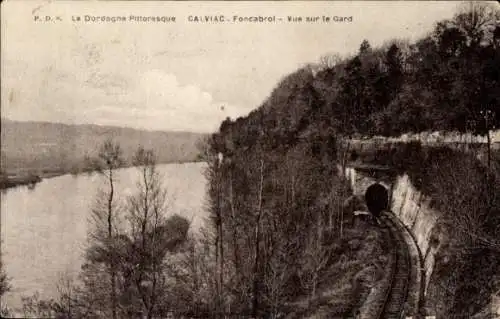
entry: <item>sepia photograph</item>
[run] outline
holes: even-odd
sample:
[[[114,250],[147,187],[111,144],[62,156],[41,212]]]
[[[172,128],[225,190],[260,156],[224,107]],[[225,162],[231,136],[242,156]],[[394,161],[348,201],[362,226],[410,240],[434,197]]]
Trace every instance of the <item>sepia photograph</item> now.
[[[500,319],[500,1],[120,1],[8,0],[1,3],[1,20],[0,318],[113,319],[205,318],[210,319]]]

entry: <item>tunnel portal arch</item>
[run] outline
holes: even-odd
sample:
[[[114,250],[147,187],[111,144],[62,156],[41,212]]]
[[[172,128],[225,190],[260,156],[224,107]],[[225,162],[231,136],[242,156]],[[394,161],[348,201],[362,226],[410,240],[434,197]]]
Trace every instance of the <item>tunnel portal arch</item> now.
[[[375,183],[368,187],[365,193],[365,199],[366,205],[368,209],[374,216],[378,217],[381,213],[383,211],[387,209],[389,204],[389,193],[386,187],[379,183]]]

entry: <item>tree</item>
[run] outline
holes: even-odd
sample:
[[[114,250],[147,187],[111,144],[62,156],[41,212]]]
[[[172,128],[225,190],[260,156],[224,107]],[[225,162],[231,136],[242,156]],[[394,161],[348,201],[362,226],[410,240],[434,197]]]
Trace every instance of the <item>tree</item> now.
[[[361,69],[362,66],[360,58],[357,56],[348,62],[345,68],[345,73],[340,80],[340,90],[337,101],[334,103],[338,103],[340,110],[341,126],[340,130],[344,136],[351,136],[356,132],[356,128],[360,126],[359,122],[364,122],[366,118],[366,113],[363,107],[363,94],[365,83]],[[351,115],[356,114],[356,117]]]
[[[219,151],[220,152],[215,153],[216,150],[227,150],[225,141],[219,141],[220,144],[216,145],[211,145],[211,154],[206,173],[207,176],[211,182],[209,190],[210,200],[210,216],[213,223],[215,236],[214,240],[215,252],[215,262],[217,266],[216,283],[216,302],[215,307],[216,317],[221,316],[225,308],[223,299],[224,291],[224,222],[222,202],[223,182],[223,173],[224,171],[222,166],[223,160],[223,153]],[[225,123],[229,126],[231,124]],[[221,124],[221,130],[223,127]]]
[[[311,306],[311,302],[316,296],[317,286],[318,286],[320,273],[326,265],[331,255],[331,249],[323,244],[323,230],[321,217],[317,214],[315,226],[310,228],[309,233],[305,240],[306,242],[302,257],[300,262],[299,275],[302,285],[308,292],[308,300],[309,306]]]
[[[122,264],[125,269],[127,281],[125,285],[130,288],[132,284],[142,303],[141,311],[134,311],[140,313],[148,319],[166,313],[167,309],[160,309],[161,298],[165,298],[167,291],[168,266],[165,261],[168,252],[174,250],[179,244],[184,243],[190,223],[184,218],[177,216],[166,219],[166,192],[161,183],[162,177],[156,167],[156,159],[153,151],[140,147],[136,152],[133,162],[139,173],[136,193],[128,197],[128,215],[129,237],[123,237],[125,247]]]
[[[163,177],[158,170],[156,164],[156,157],[153,151],[139,147],[132,161],[138,173],[135,192],[129,195],[123,203],[118,202],[114,192],[116,180],[115,169],[122,163],[119,146],[107,142],[101,149],[100,156],[93,161],[95,167],[108,181],[107,190],[101,190],[92,210],[92,227],[89,233],[89,246],[86,253],[86,261],[82,267],[81,279],[82,287],[77,293],[75,305],[79,307],[78,311],[85,317],[107,318],[114,315],[120,318],[134,318],[141,317],[150,318],[167,315],[173,309],[175,297],[169,286],[176,278],[172,260],[169,260],[171,254],[179,250],[186,240],[190,224],[188,220],[178,215],[167,216],[167,193],[162,184]],[[106,302],[111,294],[112,298],[110,302]]]
[[[399,48],[396,44],[392,44],[386,53],[386,57],[385,61],[387,68],[387,81],[389,85],[390,94],[387,103],[395,97],[399,92],[402,86],[403,82],[404,75],[403,70],[403,59],[402,54]]]
[[[328,54],[321,56],[320,61],[320,66],[322,70],[326,69],[330,69],[339,64],[342,60],[341,56],[337,53],[330,53],[332,54]]]
[[[256,207],[255,222],[255,230],[254,245],[255,253],[254,251],[253,274],[253,290],[252,313],[254,318],[256,318],[258,314],[259,310],[259,305],[260,297],[259,299],[260,285],[260,273],[259,268],[261,264],[261,259],[260,244],[262,233],[261,227],[263,211],[262,210],[263,191],[264,175],[264,160],[261,156],[260,163],[259,173],[260,179],[258,191],[258,199]]]
[[[500,12],[493,4],[486,2],[469,1],[464,3],[463,3],[457,14],[454,17],[452,23],[464,33],[467,39],[467,45],[470,47],[475,47],[483,44],[487,41],[492,41],[492,33],[498,25],[499,22]]]
[[[92,168],[105,178],[106,182],[104,189],[101,189],[97,196],[95,205],[92,211],[91,218],[93,225],[89,234],[90,246],[87,252],[90,262],[102,263],[106,265],[109,276],[110,287],[109,292],[110,303],[109,308],[113,319],[117,318],[118,305],[116,281],[117,281],[117,266],[118,260],[116,242],[115,240],[117,232],[116,220],[118,217],[118,209],[115,191],[116,183],[115,171],[123,165],[122,150],[120,146],[109,139],[102,144],[99,150],[97,157],[90,159],[90,164]],[[89,285],[94,283],[87,282]],[[96,271],[99,267],[93,269]],[[94,276],[86,278],[89,279]]]
[[[212,244],[210,240],[202,235],[201,238],[188,237],[184,252],[180,257],[179,263],[174,275],[176,283],[174,289],[175,295],[173,299],[177,306],[173,309],[174,313],[178,317],[187,315],[195,318],[208,317],[213,314],[212,310],[217,297],[217,291],[214,275],[216,272],[216,266],[213,259]]]
[[[270,318],[279,318],[282,313],[282,308],[287,300],[287,285],[293,273],[293,260],[292,256],[296,253],[297,245],[284,236],[285,232],[279,231],[275,236],[275,245],[269,248],[273,251],[272,252],[266,263],[263,284],[265,292],[263,295],[263,300],[268,304]]]
[[[240,222],[237,218],[237,211],[236,206],[237,202],[234,193],[234,180],[233,176],[234,166],[230,157],[229,162],[229,177],[228,175],[229,191],[228,197],[230,208],[230,213],[232,230],[233,252],[233,259],[235,271],[236,285],[241,279],[242,273],[241,264],[240,249],[238,232],[240,228],[239,225]]]
[[[11,290],[11,286],[9,283],[9,279],[6,274],[3,265],[1,249],[0,250],[0,316],[7,316],[9,315],[9,311],[6,306],[3,302],[3,298],[5,294]]]
[[[369,43],[367,39],[363,40],[360,46],[359,51],[359,55],[362,55],[370,53],[372,50],[370,43]]]
[[[41,300],[38,291],[36,293],[30,296],[24,296],[21,298],[22,306],[22,311],[25,318],[53,318],[55,315],[54,307],[55,308],[53,300]]]
[[[53,312],[53,317],[58,318],[72,319],[73,318],[81,318],[86,316],[86,314],[80,311],[84,309],[79,302],[78,297],[78,287],[72,275],[68,272],[60,273],[56,286],[58,294],[57,299],[52,299],[49,301],[39,301],[40,306],[44,303],[48,305]]]

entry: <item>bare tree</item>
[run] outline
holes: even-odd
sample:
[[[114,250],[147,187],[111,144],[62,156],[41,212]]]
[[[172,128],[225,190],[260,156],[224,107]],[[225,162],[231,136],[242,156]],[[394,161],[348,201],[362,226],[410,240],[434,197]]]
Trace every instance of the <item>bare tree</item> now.
[[[105,178],[106,182],[105,186],[100,191],[97,196],[95,205],[92,211],[91,218],[93,226],[89,236],[91,247],[90,253],[96,253],[100,255],[97,260],[104,262],[107,266],[110,277],[110,293],[111,315],[113,319],[117,319],[117,289],[116,284],[117,278],[117,260],[115,242],[115,238],[117,227],[115,220],[117,217],[117,201],[115,192],[116,182],[115,171],[123,165],[122,149],[119,144],[115,143],[109,138],[100,148],[97,157],[90,159],[91,169],[97,172]]]
[[[321,68],[325,69],[332,68],[342,61],[342,57],[337,53],[330,53],[332,54],[328,54],[321,56],[320,60],[320,64]]]
[[[21,298],[22,306],[22,311],[24,318],[53,318],[55,313],[53,309],[54,309],[52,302],[41,300],[38,291],[36,293],[30,296],[24,296]]]
[[[212,311],[212,307],[216,301],[216,297],[217,289],[213,274],[215,274],[217,266],[214,262],[212,248],[212,243],[206,238],[189,238],[187,242],[186,249],[182,255],[178,265],[179,266],[175,274],[176,283],[175,292],[175,298],[177,306],[174,310],[178,315],[188,314],[196,318],[207,316]]]
[[[309,235],[306,239],[306,246],[301,261],[301,265],[299,269],[299,276],[302,285],[308,292],[308,304],[311,305],[311,301],[317,296],[317,289],[320,273],[326,265],[331,255],[331,251],[328,247],[323,245],[323,230],[321,224],[321,218],[318,216],[316,224],[309,230]]]
[[[223,172],[225,168],[222,165],[223,159],[223,155],[220,151],[216,155],[209,151],[208,163],[209,165],[206,171],[207,177],[212,181],[210,190],[209,190],[211,197],[211,217],[215,227],[214,232],[215,264],[217,264],[215,281],[216,285],[216,292],[215,311],[217,317],[224,312],[224,269],[224,237],[223,208],[223,184],[224,180]]]
[[[265,160],[261,159],[259,172],[260,180],[259,184],[257,208],[255,219],[255,232],[254,245],[253,280],[253,294],[252,309],[253,317],[256,318],[258,313],[259,303],[259,295],[260,277],[259,273],[260,259],[260,248],[261,232],[262,208],[263,185],[264,181],[264,161]]]
[[[272,254],[268,259],[266,265],[263,283],[266,292],[263,296],[270,309],[270,318],[278,318],[282,311],[282,307],[286,302],[287,283],[292,273],[293,273],[292,268],[293,259],[291,257],[296,251],[295,241],[287,238],[283,232],[280,230],[273,234],[275,237],[274,244],[272,248]]]
[[[58,293],[58,300],[54,304],[55,308],[54,309],[58,317],[67,318],[67,319],[76,318],[82,317],[84,315],[79,311],[82,309],[78,301],[78,288],[72,275],[68,272],[64,272],[59,275],[59,278],[56,286]]]
[[[498,21],[500,18],[500,10],[496,9],[493,4],[483,1],[469,1],[463,3],[457,14],[455,16],[452,22],[454,24],[463,32],[464,32],[467,38],[468,45],[473,46],[483,44],[484,41],[492,41],[493,39],[492,35],[494,30],[498,25]]]
[[[211,305],[217,317],[223,312],[224,264],[224,242],[223,207],[224,202],[223,198],[223,170],[225,169],[222,164],[223,157],[217,136],[213,136],[199,143],[199,147],[208,165],[205,171],[205,176],[210,182],[208,191],[209,195],[207,203],[210,211],[210,230],[206,229],[207,243],[210,242],[211,247],[214,249],[209,252],[214,258],[216,267],[212,270],[216,271],[212,275],[215,291],[213,295],[214,301]]]
[[[81,313],[98,318],[116,316],[120,318],[134,318],[141,317],[150,318],[167,315],[172,305],[172,297],[167,284],[172,277],[172,265],[168,258],[170,253],[184,243],[189,227],[189,221],[177,215],[167,217],[167,193],[162,184],[163,177],[158,170],[156,164],[156,157],[153,151],[139,147],[131,163],[137,168],[138,176],[135,192],[130,195],[124,203],[119,203],[114,196],[115,180],[114,170],[121,162],[119,148],[107,143],[100,157],[94,160],[95,168],[108,179],[108,188],[99,193],[91,214],[93,227],[89,233],[89,247],[87,251],[87,260],[82,269],[81,277],[83,284],[82,292],[78,296],[78,303],[82,305]],[[112,285],[111,291],[104,283],[111,279]],[[108,299],[112,295],[111,306],[102,301]]]
[[[341,157],[341,166],[342,172],[341,176],[345,177],[346,168],[348,160],[348,157],[351,145],[351,136],[349,136],[345,143],[341,140],[342,141],[338,144],[340,145],[339,153]],[[343,236],[344,212],[344,208],[340,201],[338,203],[338,208],[340,213],[339,215],[340,219],[339,222],[340,230],[339,234],[341,239]],[[345,187],[342,187],[341,189],[342,191],[341,198],[346,198]]]
[[[221,314],[225,312],[224,301],[224,234],[223,229],[224,229],[222,213],[222,188],[223,178],[222,174],[223,172],[222,165],[223,157],[222,153],[218,153],[218,157],[217,168],[216,172],[218,181],[217,202],[217,207],[216,211],[217,219],[216,224],[217,222],[218,250],[218,255],[217,253],[218,260],[218,310]]]
[[[229,195],[228,193],[231,214],[232,230],[233,252],[233,259],[235,269],[236,283],[237,285],[241,276],[240,253],[238,233],[239,225],[239,221],[237,218],[235,203],[235,199],[233,187],[233,168],[232,163],[230,163],[231,167],[229,169]]]
[[[492,198],[491,187],[495,188],[495,185],[488,185],[477,171],[470,169],[476,160],[474,157],[470,156],[464,161],[463,166],[459,169],[453,165],[441,165],[439,170],[435,173],[435,180],[443,184],[449,184],[448,188],[440,194],[440,202],[443,206],[440,209],[447,212],[444,222],[450,224],[457,235],[454,245],[460,246],[463,251],[469,252],[479,248],[486,248],[500,252],[500,241],[497,235],[488,230],[491,224],[495,224],[495,218],[494,209],[498,207],[498,199]]]
[[[6,306],[3,302],[3,298],[5,294],[6,293],[10,291],[11,287],[9,283],[9,279],[6,274],[4,270],[2,259],[2,252],[0,248],[0,316],[8,316],[9,312]],[[1,241],[0,244],[1,246]]]
[[[141,312],[148,319],[153,317],[158,311],[159,299],[165,291],[165,266],[164,261],[167,253],[173,243],[168,241],[177,238],[166,238],[166,226],[166,191],[161,183],[162,177],[156,166],[156,159],[153,151],[140,148],[136,152],[133,162],[139,172],[140,177],[137,183],[137,192],[128,198],[128,220],[130,228],[131,243],[134,256],[130,271],[143,308]],[[174,237],[181,234],[172,234]]]

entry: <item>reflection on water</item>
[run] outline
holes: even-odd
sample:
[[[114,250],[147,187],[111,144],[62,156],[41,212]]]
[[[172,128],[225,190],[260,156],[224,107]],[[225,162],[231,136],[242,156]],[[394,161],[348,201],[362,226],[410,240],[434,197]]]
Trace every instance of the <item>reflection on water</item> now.
[[[38,290],[43,298],[54,296],[56,289],[56,282],[63,273],[74,275],[78,274],[86,241],[87,229],[87,218],[96,193],[103,181],[102,177],[94,174],[76,176],[67,175],[43,180],[32,189],[25,187],[13,188],[1,193],[1,212],[2,250],[5,269],[11,280],[13,290],[5,299],[10,308],[19,306],[21,295],[30,295]],[[199,163],[159,165],[159,170],[164,176],[164,184],[168,191],[170,213],[178,213],[192,220],[192,228],[195,232],[202,224],[206,215],[204,211],[205,181],[203,174],[206,164]],[[135,168],[127,168],[119,171],[118,175],[117,196],[121,200],[134,191],[137,174]]]

